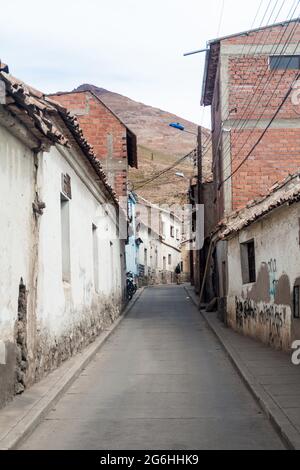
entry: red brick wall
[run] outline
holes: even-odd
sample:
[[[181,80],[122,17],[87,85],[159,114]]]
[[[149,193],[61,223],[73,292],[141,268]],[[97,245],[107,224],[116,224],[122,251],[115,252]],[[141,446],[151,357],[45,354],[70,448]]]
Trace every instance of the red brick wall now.
[[[271,28],[265,29],[258,31],[251,32],[246,35],[241,35],[226,39],[222,41],[222,44],[229,45],[237,45],[244,44],[248,45],[275,44],[281,43],[283,44],[293,35],[293,42],[294,40],[296,44],[300,39],[300,30],[299,25],[294,35],[293,33],[295,24],[294,22],[288,25],[284,25],[275,26]]]
[[[65,94],[53,95],[52,98],[59,102],[75,114],[78,118],[81,127],[87,140],[93,147],[96,155],[102,163],[104,172],[108,173],[109,181],[114,188],[118,196],[127,196],[127,164],[128,158],[127,153],[126,128],[98,99],[88,92],[75,92]],[[109,134],[113,137],[108,138]]]
[[[251,200],[260,195],[266,194],[268,190],[276,181],[280,181],[286,177],[289,173],[294,173],[300,169],[300,129],[270,129],[259,146],[255,150],[251,156],[243,165],[239,171],[232,177],[233,210],[244,206]],[[262,130],[255,130],[249,139],[243,151],[238,152],[240,145],[238,140],[232,147],[232,163],[233,169],[237,167],[244,157],[250,150],[261,134]],[[243,143],[250,134],[250,130],[239,132],[240,142]],[[233,140],[236,133],[233,133]]]
[[[258,54],[254,55],[230,55],[228,63],[229,115],[222,118],[234,121],[231,133],[231,171],[235,170],[257,141],[275,113],[299,71],[291,70],[270,71],[269,66],[269,55]],[[270,128],[261,142],[246,162],[232,179],[232,209],[234,210],[246,205],[252,199],[266,193],[274,183],[281,180],[289,174],[297,171],[300,167],[300,128],[296,128],[287,120],[298,120],[300,115],[300,106],[293,105],[291,95],[276,118],[276,128]],[[261,44],[276,44],[280,38],[283,44],[282,31],[287,39],[294,25],[290,24],[286,32],[286,27],[281,26],[245,36],[241,36],[222,41],[222,45]],[[300,25],[292,39],[292,49],[293,53],[300,38]],[[228,161],[229,149],[223,149],[223,160]],[[283,46],[278,46],[277,54],[281,52]],[[240,119],[247,120],[247,125],[243,124]],[[217,114],[214,119],[218,124],[219,118]],[[264,120],[258,126],[257,119]],[[218,198],[223,198],[221,193]]]

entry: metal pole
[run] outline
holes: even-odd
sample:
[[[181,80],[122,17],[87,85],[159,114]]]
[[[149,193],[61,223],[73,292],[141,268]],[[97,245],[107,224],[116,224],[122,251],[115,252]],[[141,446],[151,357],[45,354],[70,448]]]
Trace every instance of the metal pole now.
[[[202,204],[202,127],[198,125],[197,144],[197,203],[198,205]],[[200,293],[202,285],[201,260],[201,251],[197,250],[196,258],[197,264],[196,268],[197,270],[197,285],[196,290]]]
[[[198,177],[198,199],[197,203],[200,204],[202,203],[202,193],[201,189],[202,181],[202,127],[198,125],[197,145],[197,157]]]

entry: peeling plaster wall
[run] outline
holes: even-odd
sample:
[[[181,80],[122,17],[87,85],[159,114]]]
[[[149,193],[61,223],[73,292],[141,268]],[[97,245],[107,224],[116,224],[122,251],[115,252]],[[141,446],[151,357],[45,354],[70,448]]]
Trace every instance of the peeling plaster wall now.
[[[0,126],[0,199],[1,203],[0,272],[0,332],[1,350],[5,349],[5,357],[0,357],[0,408],[19,393],[95,339],[97,335],[120,315],[125,292],[125,241],[118,239],[114,214],[115,206],[106,207],[107,200],[95,179],[95,173],[86,158],[77,151],[53,146],[48,153],[34,154],[4,127]],[[62,282],[61,205],[60,198],[62,173],[71,176],[72,198],[70,202],[70,243],[71,283]],[[93,224],[97,226],[99,279],[97,290],[94,282]],[[33,213],[33,203],[38,199],[47,205],[41,216]]]
[[[7,130],[0,125],[0,203],[1,225],[0,248],[0,341],[5,343],[5,364],[0,364],[0,407],[4,405],[14,394],[17,387],[17,374],[16,363],[17,357],[18,313],[19,285],[22,278],[29,293],[26,301],[30,302],[31,291],[30,268],[30,261],[33,251],[33,243],[34,221],[32,206],[34,195],[35,176],[34,159],[32,152]],[[27,309],[28,321],[32,316],[32,312]]]
[[[34,359],[30,374],[32,381],[39,379],[48,371],[58,366],[61,362],[82,349],[86,345],[95,339],[98,334],[118,317],[121,311],[124,292],[125,254],[125,242],[117,239],[115,221],[107,215],[108,208],[100,204],[99,197],[105,204],[105,200],[88,175],[71,155],[67,155],[68,161],[57,148],[52,147],[49,154],[44,154],[40,163],[41,179],[41,197],[47,206],[40,223],[39,272],[37,308],[37,332]],[[62,260],[60,206],[61,180],[61,173],[71,176],[72,198],[69,202],[70,220],[70,242],[71,280],[68,284],[62,280]],[[98,287],[95,287],[92,224],[97,226],[99,276]]]
[[[289,206],[285,206],[275,211],[267,217],[245,229],[228,241],[228,280],[229,286],[227,304],[227,323],[233,328],[245,334],[258,339],[278,349],[289,350],[294,339],[300,339],[300,320],[293,319],[293,287],[300,284],[300,252],[299,231],[300,203]],[[256,283],[243,285],[242,278],[240,244],[251,240],[255,240],[256,275]]]

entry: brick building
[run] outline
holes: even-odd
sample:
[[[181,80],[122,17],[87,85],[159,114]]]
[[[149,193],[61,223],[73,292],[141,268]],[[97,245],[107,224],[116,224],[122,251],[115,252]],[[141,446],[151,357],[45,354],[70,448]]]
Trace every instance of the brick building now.
[[[202,101],[203,106],[211,106],[212,118],[213,182],[213,200],[217,226],[210,240],[209,255],[203,251],[203,269],[207,267],[207,276],[201,280],[205,282],[204,299],[217,303],[220,318],[231,325],[236,313],[232,293],[237,286],[246,301],[255,287],[259,274],[269,262],[268,253],[260,253],[262,244],[273,243],[269,233],[264,228],[264,222],[256,225],[256,233],[245,230],[239,232],[236,241],[237,248],[234,255],[231,249],[232,243],[222,235],[222,227],[230,220],[234,220],[234,224],[238,224],[247,208],[256,207],[256,201],[260,201],[265,195],[270,194],[270,189],[290,175],[299,172],[300,164],[300,108],[299,104],[300,40],[300,30],[299,19],[289,21],[213,40],[208,43],[203,84]],[[272,311],[275,307],[277,283],[268,306]],[[278,251],[271,249],[273,259],[279,259]],[[253,222],[251,209],[247,226]],[[254,327],[253,336],[261,338]],[[250,276],[245,276],[243,271],[247,267]],[[292,290],[286,289],[287,295],[292,297]],[[282,246],[285,240],[281,238],[278,242]],[[284,232],[284,222],[280,220],[283,227],[280,237]],[[287,266],[282,271],[291,271]],[[280,347],[280,338],[276,338]],[[236,262],[240,255],[241,262]]]
[[[298,73],[300,66],[300,26],[299,19],[210,41],[208,45],[204,78],[202,101],[203,106],[212,105],[213,164],[215,187],[215,201],[219,220],[232,211],[245,206],[249,200],[266,193],[272,185],[290,173],[294,173],[300,166],[300,123],[299,119],[300,107],[292,103],[292,96],[287,100],[261,142],[233,177],[229,176],[236,170],[255,144],[271,120]]]
[[[127,196],[128,166],[137,168],[137,140],[135,135],[92,91],[75,91],[74,92],[60,93],[50,96],[72,112],[78,119],[81,127],[87,140],[92,146],[97,157],[101,162],[103,169],[107,176],[109,184],[113,187],[118,196]]]

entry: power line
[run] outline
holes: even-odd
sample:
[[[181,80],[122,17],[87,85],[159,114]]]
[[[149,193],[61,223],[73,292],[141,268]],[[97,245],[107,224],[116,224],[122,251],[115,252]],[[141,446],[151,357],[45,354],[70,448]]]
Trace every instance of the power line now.
[[[259,87],[265,77],[269,71],[268,64],[263,75],[257,77],[254,86],[255,90],[250,100],[246,98],[241,106],[242,114],[239,119],[236,118],[231,126],[237,129],[241,129],[245,127],[248,121],[249,120],[244,121],[244,118],[247,118],[246,114],[251,104],[256,96],[256,92],[259,91]],[[294,2],[292,8],[289,12],[288,17],[288,23],[285,28],[280,37],[280,31],[277,35],[276,39],[277,45],[275,43],[275,51],[273,47],[273,50],[269,53],[272,55],[277,54],[278,48],[282,45],[281,42],[288,28],[291,23],[291,19],[293,16],[299,4],[299,0],[296,0],[296,5],[294,9]],[[261,47],[261,53],[263,50],[263,48],[271,33],[271,29],[269,29],[267,37],[263,44],[258,47]],[[275,69],[269,76],[264,88],[265,88],[275,73]],[[277,15],[276,20],[283,6],[285,0],[284,0]],[[284,49],[287,42],[286,40],[282,48],[281,55]],[[237,136],[231,144],[238,140],[239,136]],[[258,46],[253,54],[254,57],[257,52]],[[256,101],[259,102],[259,99]],[[250,112],[248,117],[249,119]]]
[[[233,122],[232,126],[237,126],[237,127],[241,124],[247,110],[250,104],[249,101],[247,105],[247,97],[242,104],[242,109],[244,109],[243,115],[239,118],[236,118]],[[270,35],[271,32],[270,29],[262,33],[267,35],[262,44],[258,44],[253,54],[254,55],[256,54],[259,48],[263,49]],[[272,21],[276,21],[278,17],[283,5],[286,0],[283,0],[281,7],[277,13],[276,18]],[[272,0],[270,0],[267,8],[263,17],[262,23],[266,16],[267,12]],[[277,1],[273,9],[268,21],[269,22],[278,3],[278,0]],[[249,53],[251,48],[254,44],[255,40],[255,35],[252,42],[249,45]],[[258,77],[254,85],[256,87],[259,78],[263,79],[265,75],[261,76],[263,77]],[[281,44],[279,43],[276,47],[276,51],[272,51],[272,55],[276,52],[278,48]],[[242,49],[241,55],[243,55],[246,45],[245,43]],[[256,90],[250,101],[252,101],[258,88],[258,86]],[[225,109],[225,105],[222,105],[222,114]],[[221,101],[222,103],[224,96],[224,92],[222,94]],[[286,28],[288,27],[290,23],[286,24]],[[280,32],[277,36],[277,40],[279,38]],[[268,70],[267,66],[265,74]],[[297,3],[300,0],[296,0]],[[229,144],[229,148],[226,150],[229,150],[230,146]],[[289,16],[291,12],[290,9]],[[291,14],[293,15],[295,11]],[[281,36],[283,37],[285,33]],[[219,134],[218,138],[221,136]],[[239,138],[237,136],[236,140]],[[219,144],[220,146],[220,139]],[[262,6],[262,1],[261,4]],[[211,145],[212,147],[212,142]]]
[[[269,0],[268,4],[261,21],[259,25],[259,29],[263,26],[265,18],[266,18],[267,14],[273,0]],[[267,30],[263,31],[263,35],[267,33],[267,37],[265,39],[263,44],[258,44],[255,49],[254,54],[256,53],[259,47],[263,47],[265,45],[270,33],[271,32],[266,29]],[[267,22],[266,23],[264,27],[266,28],[268,26],[273,14],[273,13],[279,0],[276,0],[276,1],[275,8],[272,9],[272,11]],[[252,41],[249,45],[249,48],[248,52],[250,52],[251,48],[254,44],[255,40],[255,34]],[[241,53],[242,56],[246,47],[246,43],[244,43]],[[221,98],[220,99],[221,103],[223,103],[223,99],[225,94],[223,91]],[[258,15],[258,13],[261,7],[262,3],[261,3],[256,14],[255,19],[256,19]],[[278,17],[279,13],[278,11],[276,18],[271,21],[276,21]],[[225,105],[222,105],[222,114],[225,109]],[[255,21],[256,20],[254,20],[252,24],[254,25]]]
[[[267,103],[263,109],[259,117],[257,118],[255,123],[247,138],[246,139],[243,144],[237,152],[236,156],[235,157],[231,159],[231,161],[223,171],[224,174],[232,164],[238,157],[240,153],[250,139],[254,132],[264,113],[274,96],[279,87],[281,82],[284,78],[285,74],[289,68],[289,65],[292,59],[292,57],[291,57],[285,68],[285,69],[270,97]],[[298,48],[300,43],[300,41],[298,41],[294,51],[294,55]],[[223,156],[223,160],[229,153],[228,148],[224,155]],[[278,60],[280,60],[281,55],[276,62],[276,64],[278,64]],[[261,98],[264,94],[264,89],[262,93],[261,94]],[[244,129],[240,128],[239,132]],[[235,142],[232,142],[229,146],[233,144]],[[234,140],[237,141],[238,139]]]
[[[256,107],[260,102],[268,85],[275,75],[277,71],[275,66],[274,71],[270,73],[268,78],[258,98],[254,104],[253,108],[249,112],[247,118],[240,128],[238,127],[235,128],[236,131],[242,131],[246,126],[250,119],[251,113]],[[283,45],[281,52],[278,56],[276,60],[276,65],[279,64],[280,59],[284,56],[286,50],[291,41],[291,39],[294,35],[298,26],[298,22],[296,22],[291,32]],[[234,157],[224,170],[225,171],[231,166],[233,162],[238,156],[239,152],[243,149],[253,133],[256,127],[264,113],[264,109],[261,114],[258,118],[252,130],[239,150],[236,157]],[[241,134],[238,134],[235,139],[230,142],[227,147],[223,153],[223,159],[230,154],[230,149],[234,143],[238,141]],[[283,75],[280,79],[269,100],[268,103],[269,104],[274,95],[277,90],[284,75],[288,68],[287,66]],[[258,91],[259,87],[267,73],[269,69],[268,64],[266,71],[260,78],[260,82],[256,88],[255,93]],[[281,38],[286,34],[287,28],[291,23],[289,23],[286,28]],[[298,47],[298,43],[293,53],[294,54]],[[275,54],[272,50],[271,55]],[[254,94],[250,102],[253,100]],[[232,127],[234,129],[234,123]],[[281,45],[281,43],[278,44]]]
[[[253,109],[249,110],[251,104],[252,103],[257,91],[259,91],[259,87],[263,81],[269,70],[268,63],[264,74],[257,79],[255,85],[255,91],[250,100],[244,109],[243,113],[239,120],[236,119],[233,123],[232,127],[238,130],[241,130],[245,128],[250,117],[251,113],[256,105],[258,104],[260,99],[263,95],[265,90],[273,77],[276,73],[275,67],[272,73],[268,74],[268,78],[257,100],[253,104]],[[297,23],[295,23],[294,27],[288,38],[283,45],[280,53],[277,58],[276,63],[279,63],[281,57],[285,52],[287,46],[297,27]],[[284,31],[281,36],[280,40],[277,45],[275,49],[271,51],[270,55],[275,55],[281,45],[281,41],[285,34],[291,22],[289,22],[286,26]],[[293,16],[299,4],[299,0],[297,0],[297,4],[295,8],[292,13],[292,17]],[[239,136],[237,136],[232,143],[238,140]],[[278,33],[276,41],[280,38]],[[247,109],[250,113],[246,116]],[[245,117],[249,118],[244,120]],[[238,122],[237,126],[236,124],[237,120]],[[238,126],[241,124],[241,127]]]
[[[255,55],[260,47],[263,48],[266,43],[268,39],[271,31],[266,29],[263,33],[263,36],[266,35],[263,44],[258,44],[255,49],[254,54]],[[272,2],[272,0],[269,0],[267,7],[260,22],[259,27],[262,27]],[[261,0],[260,4],[258,8],[250,29],[254,27],[256,20],[258,17],[264,0]],[[272,10],[268,20],[265,26],[266,28],[270,22],[279,0],[277,0]],[[276,22],[284,4],[285,0],[283,2],[276,16],[272,21]],[[251,49],[255,42],[255,34],[252,41],[249,45],[249,53]],[[248,44],[244,43],[242,48],[241,55],[243,55],[247,45]],[[238,126],[242,119],[235,119],[233,126],[238,122]],[[223,103],[224,91],[220,99],[221,103]],[[225,105],[222,105],[222,114],[225,109]],[[242,105],[244,106],[248,100],[246,98]],[[288,15],[289,18],[291,10]],[[219,142],[220,145],[220,139]],[[212,142],[211,145],[212,148]],[[257,81],[255,84],[256,85]]]
[[[226,0],[222,0],[222,2],[220,16],[218,27],[217,33],[217,37],[219,36],[222,23],[224,13],[225,1]]]
[[[185,160],[189,158],[195,154],[196,150],[195,148],[193,151],[183,157],[182,157],[169,167],[154,175],[150,178],[149,179],[142,182],[135,183],[135,184],[139,184],[143,183],[142,185],[134,188],[136,190],[137,190],[141,189],[155,180],[159,178],[166,173],[172,170],[173,169]]]
[[[290,87],[281,103],[267,126],[257,141],[253,146],[246,156],[240,163],[236,169],[226,178],[220,183],[219,188],[220,189],[225,182],[226,182],[236,174],[242,166],[245,163],[262,140],[263,138],[283,107],[289,96],[293,88],[294,83],[299,79],[300,75],[300,73],[298,73],[295,79]]]

